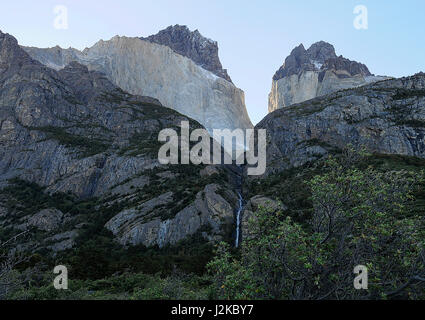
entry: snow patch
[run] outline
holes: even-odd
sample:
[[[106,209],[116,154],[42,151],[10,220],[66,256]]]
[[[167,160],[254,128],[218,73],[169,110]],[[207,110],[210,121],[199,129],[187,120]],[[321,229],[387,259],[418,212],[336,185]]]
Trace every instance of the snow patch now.
[[[317,69],[320,70],[323,65],[323,64],[316,61],[312,61],[312,62]]]

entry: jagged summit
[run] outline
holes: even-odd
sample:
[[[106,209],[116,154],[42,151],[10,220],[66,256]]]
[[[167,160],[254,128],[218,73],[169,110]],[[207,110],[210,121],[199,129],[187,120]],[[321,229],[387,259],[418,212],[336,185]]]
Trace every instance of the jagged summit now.
[[[335,52],[335,49],[333,45],[324,41],[320,41],[311,45],[307,52],[311,59],[318,62],[324,64],[327,59],[336,58],[337,56]]]
[[[226,69],[223,69],[218,54],[218,46],[217,42],[203,36],[201,34],[198,30],[191,31],[186,25],[176,25],[167,27],[166,29],[160,31],[156,34],[145,38],[141,36],[141,39],[167,46],[177,53],[189,58],[205,69],[211,71],[216,75],[225,79],[230,82],[232,82],[228,74]]]
[[[335,70],[346,71],[351,76],[357,75],[368,76],[372,75],[364,64],[344,58],[342,55],[338,56],[336,54],[334,46],[324,41],[320,41],[311,45],[309,49],[306,50],[302,43],[292,50],[291,54],[285,59],[285,62],[275,74],[273,78],[275,81],[294,74],[298,74],[303,71],[320,71]]]
[[[317,97],[322,96],[340,90],[359,86],[389,78],[387,77],[375,76],[371,74],[367,66],[361,63],[344,58],[342,55],[337,56],[334,46],[324,41],[320,41],[313,44],[307,50],[302,43],[293,49],[290,55],[286,58],[284,63],[273,76],[272,87],[269,97],[269,112]]]

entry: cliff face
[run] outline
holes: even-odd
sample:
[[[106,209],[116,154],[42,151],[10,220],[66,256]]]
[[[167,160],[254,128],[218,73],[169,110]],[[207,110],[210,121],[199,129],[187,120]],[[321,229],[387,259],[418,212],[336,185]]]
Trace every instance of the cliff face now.
[[[44,238],[36,244],[40,248],[48,243],[51,249],[57,251],[72,247],[82,225],[92,223],[89,213],[96,212],[105,219],[105,224],[122,244],[164,245],[176,242],[203,230],[207,230],[202,235],[207,241],[217,241],[226,236],[226,230],[233,221],[233,208],[238,198],[230,190],[226,201],[218,192],[230,188],[224,168],[217,168],[215,175],[202,174],[202,166],[174,166],[160,165],[157,159],[159,146],[158,133],[163,128],[179,128],[181,121],[189,121],[191,128],[201,128],[200,124],[171,109],[164,107],[154,97],[130,95],[110,82],[104,74],[97,71],[91,71],[85,66],[74,61],[57,72],[34,60],[18,46],[16,39],[0,31],[0,226],[6,226],[16,232],[38,228]],[[93,202],[88,213],[78,204],[94,197],[100,200],[94,207]],[[22,187],[16,187],[14,178],[29,191],[23,198],[16,195]],[[23,180],[32,183],[39,187],[19,182]],[[164,47],[155,46],[160,52]],[[64,206],[67,201],[71,206]]]
[[[59,70],[73,60],[87,66],[91,70],[103,72],[117,86],[133,94],[155,97],[164,104],[198,121],[209,130],[225,128],[233,129],[238,128],[251,128],[252,126],[245,107],[244,92],[236,87],[230,82],[205,69],[189,58],[177,53],[167,46],[136,38],[119,37],[117,36],[108,41],[100,41],[92,47],[80,52],[74,49],[61,49],[57,47],[48,49],[24,48],[33,58],[48,66]],[[199,43],[194,40],[190,43]],[[209,50],[207,44],[205,50]]]
[[[421,73],[410,77],[382,81],[357,88],[344,90],[280,109],[266,116],[255,128],[267,129],[267,154],[268,172],[301,165],[307,162],[312,161],[328,153],[342,148],[348,144],[358,147],[363,146],[375,153],[404,155],[425,158],[425,74]]]
[[[189,58],[201,67],[230,82],[232,81],[228,74],[226,69],[223,68],[218,55],[218,46],[217,42],[202,36],[198,30],[190,31],[186,26],[176,25],[174,26],[170,26],[154,35],[140,39],[170,47],[174,51],[179,54]]]
[[[145,166],[149,162],[155,164],[149,159],[128,159],[130,167],[115,169],[117,158],[107,158],[106,154],[107,150],[125,147],[132,135],[141,130],[147,134],[149,129],[155,131],[161,128],[161,122],[142,118],[139,124],[133,120],[137,114],[136,110],[126,114],[124,105],[148,108],[153,112],[165,108],[155,99],[149,97],[131,96],[114,85],[101,73],[90,71],[86,67],[74,62],[57,72],[32,59],[18,47],[14,38],[3,34],[0,46],[2,56],[6,56],[6,63],[2,63],[3,68],[0,79],[1,130],[0,141],[2,145],[0,163],[2,181],[15,176],[48,186],[53,191],[69,191],[83,197],[103,194],[108,187],[100,181],[111,179],[112,185],[118,182],[136,168]],[[168,123],[170,126],[177,125],[178,118],[187,119],[171,110],[164,112],[172,117]],[[70,155],[68,148],[76,152]]]
[[[379,77],[373,76],[365,65],[336,55],[334,47],[330,44],[322,41],[314,44],[306,50],[302,44],[294,49],[286,59],[284,65],[273,75],[272,87],[269,97],[269,102],[268,106],[269,112],[297,103],[328,94],[339,90],[356,87],[377,81],[387,79],[386,77]]]

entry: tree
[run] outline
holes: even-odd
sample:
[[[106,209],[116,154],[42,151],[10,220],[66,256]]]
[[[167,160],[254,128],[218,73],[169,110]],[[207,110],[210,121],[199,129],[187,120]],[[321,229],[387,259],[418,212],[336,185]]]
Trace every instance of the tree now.
[[[28,257],[14,248],[12,247],[18,238],[23,237],[28,234],[27,230],[16,235],[10,239],[0,244],[0,300],[5,298],[17,289],[28,279],[29,275],[28,273],[24,275],[17,271],[16,267],[25,262],[28,261]]]
[[[425,231],[423,217],[407,215],[406,203],[412,200],[411,187],[424,177],[405,171],[382,171],[369,167],[360,170],[357,165],[364,160],[364,154],[347,150],[341,158],[330,157],[324,162],[323,173],[314,177],[308,182],[311,190],[312,215],[305,225],[297,224],[281,212],[274,212],[267,208],[260,208],[249,221],[250,237],[244,240],[239,258],[231,256],[228,247],[221,245],[217,256],[208,266],[213,276],[219,298],[282,299],[371,299],[400,297],[405,298],[424,298],[425,268]],[[368,267],[369,290],[356,290],[353,285],[354,274],[353,270],[358,264]]]

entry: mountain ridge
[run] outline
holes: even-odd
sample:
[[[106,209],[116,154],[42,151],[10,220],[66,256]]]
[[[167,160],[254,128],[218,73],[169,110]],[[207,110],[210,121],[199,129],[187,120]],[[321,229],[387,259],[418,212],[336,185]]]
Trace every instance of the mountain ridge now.
[[[116,36],[106,41],[100,40],[93,46],[82,51],[74,49],[62,49],[57,47],[45,49],[23,47],[31,56],[45,65],[59,70],[72,61],[87,65],[89,69],[104,72],[112,82],[128,92],[141,95],[155,97],[163,104],[197,120],[209,130],[227,128],[233,129],[240,128],[244,129],[253,127],[246,110],[244,92],[232,83],[199,66],[191,59],[177,53],[167,46],[134,37],[122,37]]]

